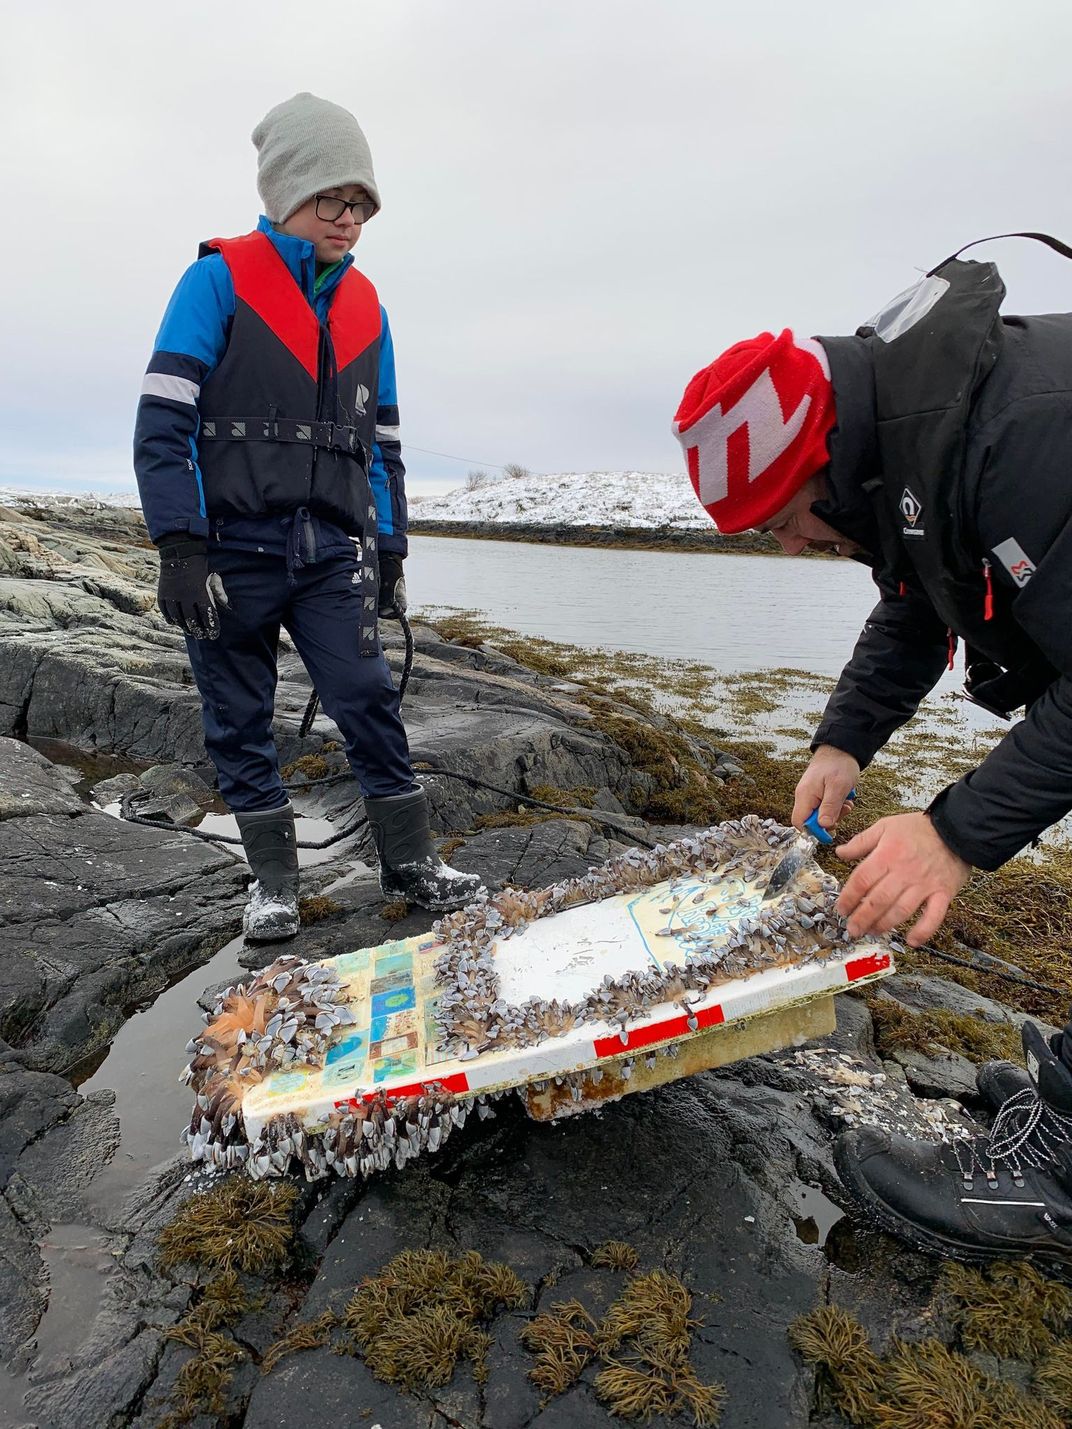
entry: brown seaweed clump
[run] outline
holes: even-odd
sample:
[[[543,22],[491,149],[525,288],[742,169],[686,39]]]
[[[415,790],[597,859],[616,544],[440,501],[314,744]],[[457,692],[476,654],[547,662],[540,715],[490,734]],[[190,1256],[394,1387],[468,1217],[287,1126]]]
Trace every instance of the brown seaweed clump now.
[[[471,1359],[478,1384],[486,1381],[490,1338],[482,1326],[502,1307],[516,1309],[526,1299],[526,1286],[506,1264],[485,1261],[476,1250],[454,1257],[441,1250],[405,1250],[394,1258],[377,1275],[363,1281],[343,1311],[342,1323],[350,1333],[349,1347],[363,1358],[374,1377],[411,1391],[445,1385],[451,1380],[459,1358]]]
[[[188,1265],[226,1272],[236,1270],[259,1274],[270,1272],[285,1263],[291,1253],[295,1233],[291,1215],[299,1193],[296,1186],[286,1183],[260,1183],[243,1176],[231,1176],[203,1194],[196,1194],[184,1202],[174,1219],[161,1230],[158,1240],[158,1263],[165,1271]]]
[[[598,1358],[603,1364],[593,1383],[596,1395],[614,1415],[646,1420],[653,1415],[690,1414],[696,1427],[716,1424],[724,1397],[722,1385],[701,1383],[689,1361],[692,1333],[700,1322],[690,1317],[692,1301],[688,1289],[678,1278],[658,1270],[632,1277],[620,1296],[598,1324],[578,1300],[558,1302],[536,1317],[522,1330],[521,1341],[537,1355],[529,1376],[549,1397],[563,1392],[576,1382],[587,1365]],[[612,1242],[612,1258],[620,1260],[621,1242]]]
[[[301,756],[282,767],[280,776],[286,781],[292,780],[301,775],[306,781],[314,781],[325,778],[331,771],[331,767],[322,754],[307,754]]]
[[[964,1265],[946,1264],[937,1291],[947,1301],[950,1316],[966,1349],[983,1351],[1000,1357],[1032,1360],[1053,1346],[1072,1315],[1072,1290],[1044,1276],[1028,1262],[996,1262],[982,1271]]]
[[[637,1270],[639,1265],[639,1255],[634,1247],[623,1241],[609,1240],[596,1247],[592,1253],[590,1262],[592,1266],[633,1272]]]
[[[1032,1386],[1045,1402],[1066,1418],[1072,1418],[1072,1341],[1065,1340],[1058,1343],[1038,1360],[1033,1369]]]
[[[251,1299],[234,1271],[227,1271],[204,1287],[197,1304],[175,1325],[165,1332],[165,1338],[176,1342],[192,1352],[177,1374],[169,1396],[171,1408],[160,1422],[162,1429],[175,1429],[201,1416],[222,1417],[227,1409],[227,1397],[237,1365],[246,1358],[246,1351],[231,1337],[222,1333],[223,1328],[234,1325],[243,1315],[258,1308],[262,1302]]]
[[[299,910],[302,926],[309,926],[322,922],[343,910],[343,906],[336,900],[326,895],[310,895],[299,899]]]
[[[804,1359],[817,1366],[834,1405],[851,1423],[864,1429],[991,1429],[1063,1429],[1063,1421],[1045,1403],[1027,1397],[1011,1383],[984,1373],[966,1356],[931,1338],[915,1344],[895,1339],[887,1356],[877,1356],[864,1329],[849,1313],[836,1306],[823,1306],[794,1321],[789,1330],[790,1341]]]
[[[599,1352],[599,1326],[579,1300],[554,1302],[548,1311],[535,1316],[520,1332],[521,1343],[536,1354],[536,1363],[529,1373],[529,1379],[550,1397],[563,1393],[575,1383],[586,1366]]]
[[[959,1054],[976,1063],[1002,1058],[1022,1065],[1023,1058],[1019,1026],[1013,1023],[993,1023],[968,1013],[956,1013],[943,1008],[915,1012],[891,997],[870,997],[865,1000],[872,1015],[876,1043],[880,1052],[886,1053],[901,1049],[910,1049],[933,1055],[942,1049]]]
[[[265,1374],[270,1373],[282,1359],[290,1354],[322,1346],[327,1343],[333,1331],[340,1323],[338,1316],[330,1308],[313,1320],[300,1322],[269,1347],[261,1360],[261,1371]]]

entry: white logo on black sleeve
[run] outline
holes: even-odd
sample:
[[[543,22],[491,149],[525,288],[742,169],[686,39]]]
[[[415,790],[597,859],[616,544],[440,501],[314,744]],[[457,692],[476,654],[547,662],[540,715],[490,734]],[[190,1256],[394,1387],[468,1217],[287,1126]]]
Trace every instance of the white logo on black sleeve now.
[[[908,536],[924,536],[924,530],[918,524],[922,511],[922,504],[917,496],[906,485],[899,503],[899,510],[906,524],[902,529],[903,535]]]
[[[1028,583],[1037,568],[1016,539],[1010,537],[992,548],[993,552],[1005,567],[1018,587],[1022,588]]]

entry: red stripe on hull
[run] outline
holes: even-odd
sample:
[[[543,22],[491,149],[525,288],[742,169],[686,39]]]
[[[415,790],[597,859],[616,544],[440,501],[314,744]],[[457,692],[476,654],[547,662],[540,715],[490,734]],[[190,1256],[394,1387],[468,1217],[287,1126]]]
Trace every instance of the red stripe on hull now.
[[[859,979],[888,969],[891,965],[891,959],[889,953],[877,953],[858,957],[846,963],[845,968],[847,980],[853,982]]]
[[[417,1082],[384,1090],[387,1101],[396,1101],[404,1098],[428,1094],[431,1083],[435,1083],[435,1089],[455,1094],[464,1093],[470,1090],[467,1076],[463,1072],[438,1078],[430,1078],[427,1083]],[[335,1101],[334,1106],[336,1110],[348,1109],[357,1110],[380,1096],[378,1090]]]
[[[683,1015],[656,1024],[630,1029],[627,1033],[627,1039],[624,1044],[619,1035],[596,1039],[594,1043],[596,1054],[600,1057],[619,1056],[631,1050],[680,1037],[692,1035],[687,1016]],[[724,1023],[725,1015],[720,1004],[696,1011],[697,1031]]]

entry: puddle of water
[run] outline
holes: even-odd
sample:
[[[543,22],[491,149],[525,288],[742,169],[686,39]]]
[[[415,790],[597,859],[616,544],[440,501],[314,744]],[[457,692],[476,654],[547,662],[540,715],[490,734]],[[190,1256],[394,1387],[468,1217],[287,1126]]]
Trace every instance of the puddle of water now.
[[[327,896],[345,887],[349,886],[361,877],[377,873],[379,868],[354,860],[348,870],[323,888],[322,894]]]
[[[83,1079],[71,1078],[83,1096],[106,1087],[115,1093],[114,1110],[120,1121],[121,1140],[114,1157],[89,1186],[85,1197],[90,1208],[107,1222],[127,1196],[157,1167],[175,1157],[181,1151],[180,1134],[191,1114],[192,1094],[178,1079],[184,1062],[184,1045],[199,1028],[197,1001],[207,987],[249,977],[236,960],[245,943],[240,936],[226,944],[209,962],[197,967],[127,1019],[97,1068],[82,1068]]]
[[[304,848],[302,844],[322,842],[336,834],[352,820],[352,812],[337,824],[325,818],[305,815],[296,810],[295,820],[298,845],[299,867],[310,867],[338,857],[343,840],[321,849]],[[238,838],[238,825],[234,814],[207,812],[196,826],[202,832],[229,838]],[[94,806],[101,812],[118,819],[122,818],[120,801]],[[245,859],[244,851],[240,843],[226,845],[240,858]]]
[[[47,1310],[38,1327],[36,1336],[39,1360],[48,1360],[71,1353],[78,1345],[92,1323],[98,1309],[104,1278],[114,1269],[115,1261],[101,1232],[96,1229],[77,1224],[58,1224],[53,1226],[39,1247],[48,1271],[50,1290]]]
[[[791,1215],[799,1239],[806,1244],[824,1247],[832,1230],[845,1216],[845,1212],[830,1200],[820,1188],[803,1182],[796,1182],[791,1187],[792,1198],[798,1210]]]
[[[305,815],[296,810],[296,832],[298,844],[298,859],[300,867],[309,867],[338,857],[342,841],[322,849],[303,848],[300,844],[322,842],[336,834],[352,820],[352,814],[347,814],[344,821],[337,823],[325,818]],[[237,837],[238,833],[237,819],[231,814],[207,813],[197,826],[202,832]],[[242,855],[241,844],[230,845],[237,854]]]
[[[71,767],[80,771],[83,777],[74,787],[74,792],[83,797],[87,795],[95,784],[122,773],[139,774],[151,766],[147,761],[140,761],[116,754],[85,750],[61,740],[31,737],[26,742],[54,764]]]

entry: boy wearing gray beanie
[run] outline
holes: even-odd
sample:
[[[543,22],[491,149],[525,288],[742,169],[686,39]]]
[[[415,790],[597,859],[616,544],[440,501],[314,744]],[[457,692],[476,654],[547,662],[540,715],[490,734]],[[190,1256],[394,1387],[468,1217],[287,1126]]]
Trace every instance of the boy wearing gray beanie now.
[[[170,299],[144,381],[135,430],[134,465],[149,533],[160,552],[159,606],[166,620],[182,629],[202,702],[205,741],[254,875],[244,925],[248,939],[273,942],[298,932],[298,870],[293,810],[282,783],[272,731],[279,628],[287,629],[344,741],[379,854],[382,893],[440,911],[461,906],[481,890],[480,880],[443,865],[432,842],[424,792],[415,782],[397,696],[379,641],[376,619],[405,612],[406,509],[392,343],[387,317],[370,282],[353,265],[351,250],[381,205],[369,148],[354,115],[330,102],[304,92],[272,108],[253,131],[264,214],[252,234],[205,242]]]

